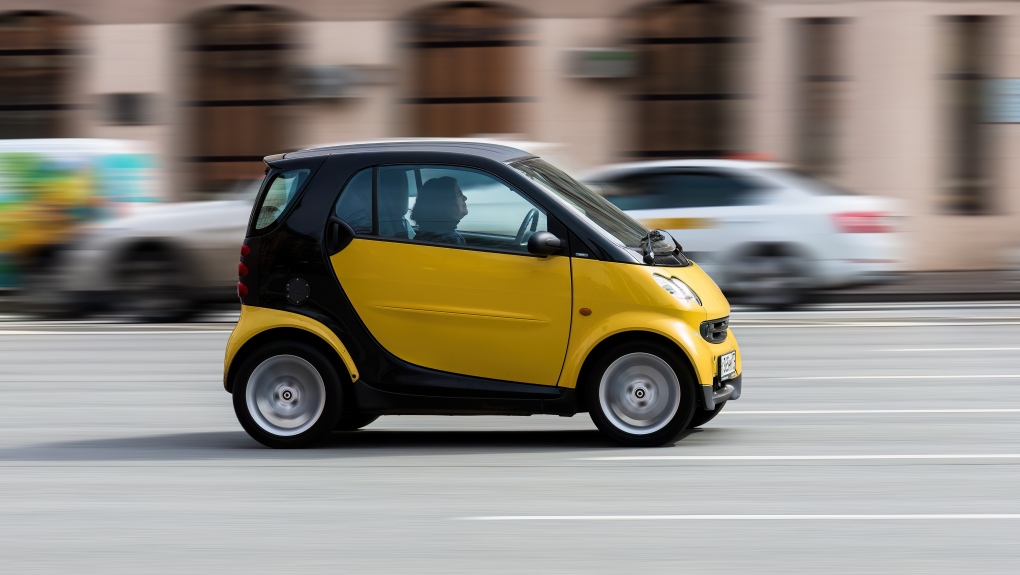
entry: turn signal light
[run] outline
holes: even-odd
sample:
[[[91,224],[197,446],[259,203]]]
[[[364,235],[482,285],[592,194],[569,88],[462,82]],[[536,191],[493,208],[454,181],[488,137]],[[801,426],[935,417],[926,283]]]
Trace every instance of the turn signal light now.
[[[249,246],[242,244],[241,248],[240,249],[240,253],[242,257],[247,255],[251,252]]]
[[[890,216],[883,212],[859,211],[861,212],[846,212],[834,214],[832,217],[834,224],[840,232],[847,233],[887,233],[893,231],[888,221]]]
[[[248,293],[248,288],[242,283],[238,282],[237,287],[237,292],[239,297],[241,298],[245,297]]]
[[[248,273],[248,269],[244,263],[239,262],[238,265],[238,276],[241,277],[245,277]]]

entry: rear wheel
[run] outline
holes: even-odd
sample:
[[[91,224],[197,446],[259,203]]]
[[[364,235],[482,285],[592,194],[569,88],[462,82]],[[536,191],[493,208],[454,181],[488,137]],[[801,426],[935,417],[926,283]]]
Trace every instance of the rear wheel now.
[[[793,308],[808,302],[810,295],[810,285],[807,262],[790,249],[779,246],[764,246],[740,257],[733,265],[733,289],[739,294],[737,299],[740,303],[768,309],[781,310]]]
[[[245,358],[237,371],[233,384],[233,404],[238,420],[251,437],[265,445],[276,448],[297,448],[310,446],[321,440],[337,427],[342,411],[343,395],[339,376],[326,355],[316,348],[305,343],[293,341],[267,344]]]
[[[157,247],[134,249],[127,253],[117,266],[115,283],[118,289],[115,297],[114,312],[133,321],[156,323],[183,321],[189,319],[197,310],[197,305],[191,296],[186,271],[178,260],[165,249]]]
[[[650,342],[634,342],[621,345],[611,350],[591,368],[586,383],[586,398],[589,412],[595,424],[605,435],[624,445],[640,447],[654,447],[669,443],[686,429],[696,406],[695,390],[691,377],[674,351],[663,345]]]

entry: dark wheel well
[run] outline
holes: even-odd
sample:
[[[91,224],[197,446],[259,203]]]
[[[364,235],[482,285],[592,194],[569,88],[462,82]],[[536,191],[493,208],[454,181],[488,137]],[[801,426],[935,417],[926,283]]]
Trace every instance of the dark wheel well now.
[[[579,411],[588,411],[588,406],[584,403],[586,395],[584,389],[588,382],[591,368],[605,353],[621,344],[644,341],[659,344],[676,350],[678,356],[682,361],[692,381],[700,385],[696,372],[686,352],[670,339],[655,333],[638,331],[632,331],[613,335],[596,345],[587,356],[579,372],[576,387],[576,394],[579,404]]]
[[[326,342],[316,335],[304,330],[296,328],[273,328],[260,333],[246,341],[233,358],[223,385],[227,391],[232,393],[233,380],[237,370],[246,355],[265,344],[270,342],[287,340],[298,341],[315,347],[327,357],[338,374],[346,374],[349,382],[350,373],[347,367],[333,348]]]

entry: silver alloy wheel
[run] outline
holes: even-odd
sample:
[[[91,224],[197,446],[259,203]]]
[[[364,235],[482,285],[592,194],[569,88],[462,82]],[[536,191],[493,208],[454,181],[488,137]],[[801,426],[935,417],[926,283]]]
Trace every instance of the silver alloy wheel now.
[[[283,354],[270,357],[258,365],[249,378],[246,391],[246,402],[249,413],[257,425],[265,431],[276,436],[284,437],[297,435],[309,429],[319,420],[326,404],[326,390],[321,375],[311,363],[301,357]]]
[[[679,409],[681,392],[679,381],[674,371],[666,361],[650,353],[637,352],[624,355],[613,362],[605,371],[600,382],[599,396],[602,412],[615,427],[624,432],[636,435],[647,435],[662,429],[671,421]]]

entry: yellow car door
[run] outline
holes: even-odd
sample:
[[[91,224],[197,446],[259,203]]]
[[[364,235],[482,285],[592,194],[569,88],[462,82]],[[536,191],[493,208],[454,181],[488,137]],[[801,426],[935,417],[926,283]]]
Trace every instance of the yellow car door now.
[[[376,195],[355,189],[360,173],[340,196],[335,215],[346,222],[361,221],[361,232],[352,242],[330,258],[340,284],[373,337],[389,352],[408,363],[451,373],[532,384],[555,385],[560,374],[569,337],[571,314],[571,274],[569,257],[558,255],[539,257],[528,254],[525,240],[532,232],[546,231],[548,221],[544,212],[506,184],[488,174],[468,168],[437,166],[391,166],[378,169]],[[430,225],[426,213],[458,210],[444,199],[437,202],[429,190],[443,188],[428,181],[439,180],[449,188],[451,178],[463,196],[452,198],[467,205],[454,228]],[[364,215],[373,213],[371,199],[377,200],[375,225],[368,234]]]

